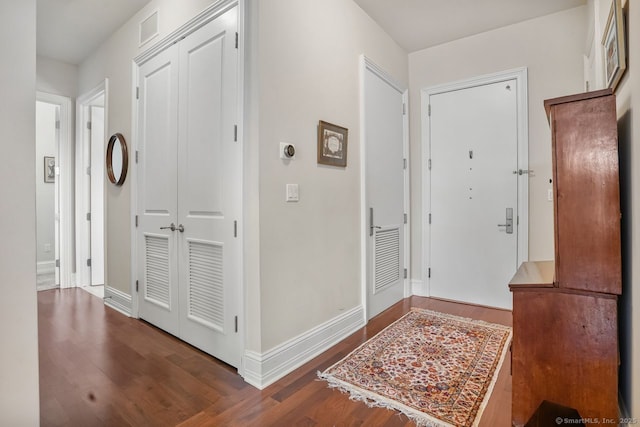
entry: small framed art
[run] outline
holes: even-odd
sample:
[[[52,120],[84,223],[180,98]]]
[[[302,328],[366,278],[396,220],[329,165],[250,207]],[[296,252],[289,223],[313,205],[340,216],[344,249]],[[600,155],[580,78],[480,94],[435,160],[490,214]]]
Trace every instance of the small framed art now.
[[[347,163],[348,129],[323,121],[319,121],[318,130],[318,148],[317,161],[319,164],[346,167]]]
[[[625,42],[624,19],[620,0],[613,0],[604,33],[602,42],[604,53],[605,77],[606,85],[615,91],[615,89],[626,69],[626,53]]]

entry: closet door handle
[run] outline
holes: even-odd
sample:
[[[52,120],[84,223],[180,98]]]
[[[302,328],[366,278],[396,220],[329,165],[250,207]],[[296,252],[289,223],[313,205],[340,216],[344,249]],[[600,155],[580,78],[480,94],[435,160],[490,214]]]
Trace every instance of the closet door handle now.
[[[175,231],[176,229],[176,227],[174,223],[171,223],[170,226],[168,226],[160,227],[161,230],[170,229],[171,231]],[[182,229],[181,231],[183,231]]]
[[[178,231],[182,233],[183,233],[185,229],[183,225],[181,223],[177,228]]]

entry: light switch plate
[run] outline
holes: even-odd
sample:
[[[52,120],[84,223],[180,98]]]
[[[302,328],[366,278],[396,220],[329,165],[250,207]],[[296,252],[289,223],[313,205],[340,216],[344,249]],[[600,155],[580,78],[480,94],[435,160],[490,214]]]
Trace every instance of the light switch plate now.
[[[289,202],[298,202],[299,200],[299,188],[298,184],[286,184],[286,201]]]

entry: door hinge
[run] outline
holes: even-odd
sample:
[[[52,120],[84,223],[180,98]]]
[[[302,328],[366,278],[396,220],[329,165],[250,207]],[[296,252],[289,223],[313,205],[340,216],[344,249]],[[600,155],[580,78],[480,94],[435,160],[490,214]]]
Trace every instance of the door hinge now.
[[[407,213],[404,213],[403,216],[404,224],[407,224],[408,222],[408,217]]]
[[[428,268],[428,278],[431,278],[431,268]]]
[[[86,219],[87,221],[91,221],[91,214],[89,211],[86,215]]]
[[[431,116],[431,106],[432,105],[428,104],[428,116]]]
[[[234,221],[234,238],[237,238],[237,221]]]
[[[235,48],[237,49],[239,46],[239,35],[237,31],[235,34]]]
[[[406,103],[403,103],[402,106],[402,114],[405,115],[406,115]]]
[[[89,258],[86,263],[87,265],[87,267],[91,267],[91,259]]]
[[[428,169],[431,170],[432,166],[432,160],[430,159],[428,159]]]
[[[135,289],[137,293],[139,290],[139,282],[137,279],[135,283]]]
[[[61,125],[60,126],[60,121],[58,120],[56,120],[55,125],[55,129],[59,130]]]
[[[136,99],[139,99],[139,87],[136,87]]]
[[[138,215],[135,215],[135,227],[138,227],[139,223]]]
[[[236,125],[234,125],[234,142],[237,142],[238,140],[238,126]]]
[[[428,223],[431,224],[432,222],[432,215],[430,212],[428,215]]]
[[[403,160],[403,169],[406,170],[407,168],[407,160],[405,157]]]
[[[236,314],[235,319],[235,331],[237,334],[238,330],[238,317]]]
[[[139,158],[139,152],[137,149],[135,152],[135,162],[137,165]]]
[[[86,127],[89,131],[90,129],[91,131],[92,125],[91,121],[88,121],[86,125]]]
[[[58,267],[59,269],[60,265],[60,261],[61,260],[57,259],[55,261],[55,267]]]
[[[404,279],[407,279],[408,275],[407,269],[405,267],[404,269]]]

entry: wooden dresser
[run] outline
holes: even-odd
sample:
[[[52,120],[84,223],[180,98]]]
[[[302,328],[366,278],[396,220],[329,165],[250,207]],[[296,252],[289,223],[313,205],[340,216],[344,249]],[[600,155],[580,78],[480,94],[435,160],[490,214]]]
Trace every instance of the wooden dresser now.
[[[617,296],[621,293],[620,209],[616,105],[615,97],[609,89],[544,101],[552,133],[554,212],[555,261],[523,263],[509,285],[513,298],[512,387],[512,422],[514,426],[523,426],[543,400],[577,409],[586,425],[600,425],[604,419],[618,421],[618,364]]]

